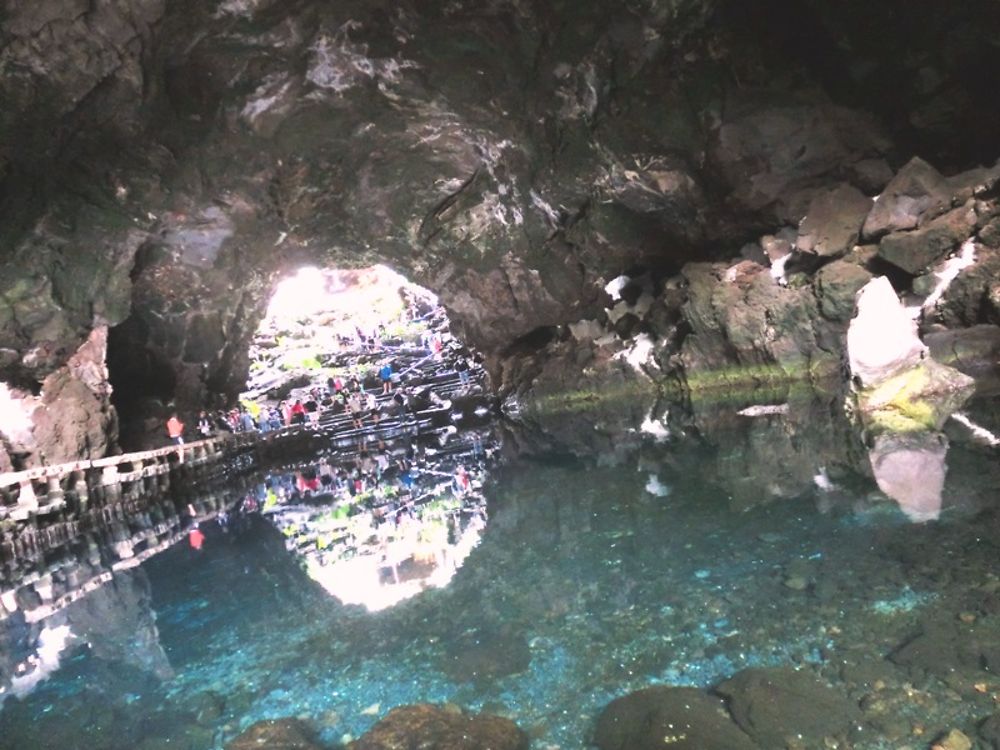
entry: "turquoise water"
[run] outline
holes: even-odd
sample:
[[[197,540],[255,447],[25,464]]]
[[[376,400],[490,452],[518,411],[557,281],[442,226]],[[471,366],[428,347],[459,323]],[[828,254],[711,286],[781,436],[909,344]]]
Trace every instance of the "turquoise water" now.
[[[0,719],[0,748],[214,748],[261,718],[306,717],[331,748],[358,736],[394,706],[417,702],[447,702],[509,716],[530,734],[533,748],[587,748],[596,716],[612,698],[650,684],[711,686],[750,665],[802,666],[860,702],[880,680],[892,716],[870,712],[854,740],[856,748],[920,747],[947,727],[966,727],[994,711],[1000,682],[988,668],[960,664],[950,676],[887,658],[930,621],[974,621],[985,632],[1000,632],[1000,606],[982,604],[999,595],[1000,521],[992,450],[953,436],[939,519],[917,525],[865,475],[857,444],[834,448],[798,443],[778,416],[705,437],[642,446],[621,455],[512,457],[493,470],[484,488],[485,524],[450,578],[377,611],[340,602],[306,572],[306,556],[289,548],[281,515],[233,512],[227,524],[205,523],[201,550],[182,541],[74,604],[44,627],[70,629],[49,676],[16,699],[8,679]],[[41,627],[12,619],[0,636],[5,670],[33,653]]]

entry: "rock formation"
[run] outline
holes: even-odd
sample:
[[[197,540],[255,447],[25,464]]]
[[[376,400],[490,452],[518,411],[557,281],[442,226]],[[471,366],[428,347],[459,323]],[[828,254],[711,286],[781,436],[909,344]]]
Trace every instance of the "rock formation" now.
[[[304,262],[351,268],[382,261],[439,294],[461,335],[485,351],[498,384],[522,407],[563,405],[556,392],[650,394],[643,405],[664,391],[812,378],[839,370],[853,294],[870,275],[888,274],[898,290],[926,295],[923,325],[953,328],[999,323],[1000,296],[992,272],[1000,244],[995,170],[970,167],[995,160],[994,3],[978,0],[957,7],[921,2],[919,9],[773,0],[752,12],[734,0],[649,0],[623,8],[598,2],[554,5],[504,0],[434,3],[125,0],[97,2],[5,2],[0,18],[0,320],[0,470],[115,450],[115,407],[125,422],[158,416],[168,401],[183,411],[234,398],[246,381],[248,344],[278,277]],[[611,319],[605,286],[612,277],[643,274],[649,279],[648,304]],[[967,245],[974,257],[945,292],[937,288],[950,254]],[[88,351],[101,347],[106,329],[108,377]],[[569,332],[582,320],[599,326],[581,338]],[[82,374],[73,357],[94,360]]]

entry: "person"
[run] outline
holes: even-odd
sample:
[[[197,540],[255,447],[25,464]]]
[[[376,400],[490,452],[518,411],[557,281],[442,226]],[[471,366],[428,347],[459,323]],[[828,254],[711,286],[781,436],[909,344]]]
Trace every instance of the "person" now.
[[[391,363],[387,362],[379,369],[379,376],[382,382],[383,388],[383,394],[389,393],[392,389],[392,368]]]
[[[363,427],[362,421],[363,417],[361,397],[359,391],[353,391],[348,398],[347,403],[353,422],[355,428],[360,429]]]
[[[167,421],[166,428],[168,435],[173,444],[178,445],[183,445],[184,441],[183,437],[184,425],[177,416],[176,412],[172,412],[170,417]]]
[[[470,367],[468,361],[465,356],[460,355],[455,364],[455,369],[458,373],[461,386],[467,386],[470,382]]]
[[[257,427],[252,416],[246,408],[241,408],[239,418],[239,430],[245,432],[251,432]]]
[[[374,392],[368,392],[366,395],[366,408],[372,417],[373,423],[375,425],[379,424],[380,416],[377,399]]]
[[[197,429],[202,438],[210,438],[212,431],[212,426],[211,421],[206,411],[200,411],[197,425]]]
[[[301,399],[296,400],[291,410],[291,424],[304,424],[306,420],[306,411]]]

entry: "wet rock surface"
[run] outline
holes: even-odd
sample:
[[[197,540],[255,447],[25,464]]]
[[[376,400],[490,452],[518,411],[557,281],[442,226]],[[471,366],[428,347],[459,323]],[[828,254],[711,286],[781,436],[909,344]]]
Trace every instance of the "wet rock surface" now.
[[[658,686],[644,689],[617,699],[607,706],[598,719],[593,740],[600,750],[650,750],[667,746],[692,750],[751,750],[756,746],[729,717],[723,701],[700,690],[689,688]]]
[[[790,669],[753,669],[740,672],[716,687],[716,691],[726,698],[728,707],[736,723],[762,747],[781,747],[798,738],[811,742],[818,742],[827,737],[842,737],[848,735],[860,715],[859,710],[845,695],[830,687],[809,673]]]
[[[457,707],[424,704],[400,707],[392,710],[362,737],[348,745],[350,750],[393,750],[406,747],[431,747],[443,750],[528,750],[528,737],[510,719],[486,714],[467,714]]]
[[[225,750],[260,750],[264,748],[268,750],[320,750],[321,746],[313,740],[313,734],[306,722],[296,719],[278,719],[258,722],[234,739],[225,745]]]

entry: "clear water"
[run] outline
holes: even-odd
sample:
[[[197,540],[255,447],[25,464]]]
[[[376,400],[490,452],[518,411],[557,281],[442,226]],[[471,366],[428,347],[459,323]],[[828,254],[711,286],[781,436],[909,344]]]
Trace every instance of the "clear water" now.
[[[938,732],[956,726],[973,735],[975,722],[996,711],[1000,682],[987,665],[958,665],[950,676],[897,665],[886,658],[928,623],[974,621],[980,632],[1000,632],[1000,608],[989,604],[1000,592],[1000,508],[994,450],[959,432],[949,433],[948,470],[939,520],[916,524],[865,475],[865,451],[856,437],[835,442],[792,414],[727,423],[716,432],[583,457],[544,455],[512,458],[495,471],[486,489],[488,520],[480,540],[446,586],[431,588],[380,611],[343,605],[306,574],[300,557],[288,551],[277,524],[257,514],[234,516],[227,527],[207,523],[201,551],[181,542],[71,606],[66,614],[72,633],[49,676],[21,699],[7,694],[0,716],[0,748],[218,748],[258,719],[305,716],[331,747],[358,736],[394,706],[418,702],[447,702],[509,716],[532,736],[532,748],[587,748],[597,714],[613,698],[652,683],[709,687],[749,665],[803,665],[863,704],[876,687],[891,705],[888,714],[868,709],[855,748],[924,747]],[[8,621],[0,641],[6,670],[37,642],[38,629]]]

